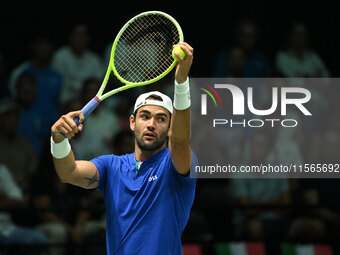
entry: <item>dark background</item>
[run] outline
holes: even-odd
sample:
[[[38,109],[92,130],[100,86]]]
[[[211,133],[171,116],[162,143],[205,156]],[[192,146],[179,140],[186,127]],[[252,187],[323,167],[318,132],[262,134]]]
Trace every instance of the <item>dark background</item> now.
[[[296,21],[305,22],[309,28],[310,44],[322,58],[329,69],[333,77],[339,76],[338,60],[340,39],[338,26],[339,22],[336,1],[234,1],[196,1],[182,2],[140,1],[136,2],[124,1],[70,1],[66,2],[42,1],[2,1],[0,12],[0,23],[1,39],[0,46],[5,52],[10,67],[14,67],[26,59],[28,55],[27,44],[35,33],[44,31],[52,37],[57,47],[63,45],[67,42],[67,33],[71,24],[79,20],[87,22],[90,27],[92,41],[91,48],[101,55],[108,42],[112,41],[120,28],[131,18],[142,11],[157,10],[167,12],[177,20],[183,29],[185,41],[189,42],[195,49],[195,63],[192,70],[192,75],[198,77],[206,77],[211,75],[213,61],[218,49],[232,42],[232,27],[241,17],[247,17],[256,21],[260,31],[258,45],[272,60],[277,50],[285,47],[285,38],[290,25]]]
[[[69,30],[74,22],[84,21],[89,25],[91,37],[91,49],[103,57],[105,47],[113,41],[120,28],[131,18],[140,12],[154,10],[164,11],[174,17],[182,27],[185,41],[195,48],[194,63],[190,73],[192,77],[212,77],[215,60],[220,49],[227,48],[234,43],[234,26],[239,19],[246,17],[255,21],[259,27],[258,46],[268,57],[273,68],[276,54],[281,49],[285,48],[287,35],[292,24],[297,21],[301,21],[307,25],[309,32],[309,43],[322,59],[330,72],[331,77],[339,77],[340,73],[338,56],[340,55],[340,33],[338,27],[339,21],[336,1],[241,1],[233,0],[231,1],[147,1],[67,1],[2,1],[0,11],[0,50],[4,53],[8,68],[7,72],[8,76],[13,69],[30,57],[29,44],[36,34],[47,34],[53,41],[56,49],[67,44]],[[202,242],[209,251],[203,254],[212,254],[211,242],[204,243],[204,240],[217,241],[226,241],[235,240],[235,235],[231,228],[231,219],[233,211],[238,206],[231,203],[219,190],[226,186],[228,180],[217,180],[213,182],[199,180],[198,190],[190,220],[184,234],[184,242]],[[291,211],[297,209],[303,215],[305,208],[300,208],[298,202],[292,201]],[[329,242],[333,245],[338,245],[335,241],[340,234],[340,227],[336,225],[334,239]],[[213,239],[202,236],[207,229],[213,234]],[[278,250],[281,240],[277,240],[275,251],[267,254],[279,254]],[[340,183],[335,183],[328,189],[331,194]],[[46,153],[44,159],[49,158],[49,149]],[[202,213],[208,221],[202,220]],[[299,191],[294,190],[293,198]],[[339,247],[333,246],[334,251]],[[53,167],[47,171],[54,171]],[[104,235],[100,241],[106,239]]]

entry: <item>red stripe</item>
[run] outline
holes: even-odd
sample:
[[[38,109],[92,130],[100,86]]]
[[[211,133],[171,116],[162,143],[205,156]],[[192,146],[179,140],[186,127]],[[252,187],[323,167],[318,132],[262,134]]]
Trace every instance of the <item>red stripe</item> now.
[[[183,244],[182,248],[183,254],[184,255],[203,255],[203,249],[201,245],[199,244]]]
[[[332,251],[331,247],[327,245],[315,245],[314,247],[315,255],[331,255],[333,254]]]
[[[101,100],[96,96],[94,97],[97,102],[100,103],[101,103]]]
[[[203,83],[204,85],[211,89],[218,98],[219,101],[221,105],[223,105],[220,97],[216,90],[211,86],[207,84]]]
[[[265,248],[263,243],[249,242],[246,243],[247,254],[250,255],[265,255],[266,253]]]

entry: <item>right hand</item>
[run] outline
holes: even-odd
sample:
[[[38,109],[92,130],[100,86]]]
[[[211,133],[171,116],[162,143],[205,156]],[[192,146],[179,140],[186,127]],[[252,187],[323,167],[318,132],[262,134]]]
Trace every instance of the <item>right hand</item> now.
[[[62,133],[69,139],[70,139],[75,136],[75,134],[82,131],[83,127],[82,123],[78,127],[76,124],[73,120],[75,117],[79,117],[79,123],[80,123],[84,120],[84,116],[82,112],[80,111],[74,111],[72,112],[67,113],[69,114],[64,115],[59,119],[55,122],[51,128],[51,132],[52,138],[56,144],[57,143],[62,141],[66,138],[60,133]]]
[[[177,57],[178,58],[178,62],[176,68],[175,74],[175,78],[178,84],[184,83],[187,79],[193,60],[193,53],[194,49],[187,43],[183,42],[179,42],[178,44],[185,53],[186,55],[185,59],[183,59],[183,58],[179,53],[175,52],[174,53]]]

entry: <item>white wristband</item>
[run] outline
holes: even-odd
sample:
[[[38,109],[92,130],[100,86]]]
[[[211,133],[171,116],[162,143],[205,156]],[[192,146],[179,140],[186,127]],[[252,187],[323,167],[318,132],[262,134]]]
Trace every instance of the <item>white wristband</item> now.
[[[175,87],[174,100],[173,105],[175,109],[180,110],[184,110],[190,107],[191,104],[190,95],[189,78],[187,78],[187,79],[184,83],[178,84],[176,80],[175,81]]]
[[[63,142],[55,143],[53,140],[52,135],[51,138],[51,154],[52,154],[54,158],[60,159],[64,158],[69,155],[69,154],[71,150],[71,146],[68,139],[67,138],[62,141]]]

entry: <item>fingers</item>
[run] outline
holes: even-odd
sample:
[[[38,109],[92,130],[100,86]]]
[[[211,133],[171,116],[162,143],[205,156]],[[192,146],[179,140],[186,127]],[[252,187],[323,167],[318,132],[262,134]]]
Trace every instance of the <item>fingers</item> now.
[[[61,136],[61,133],[65,135],[68,139],[70,139],[75,136],[75,134],[82,131],[83,127],[81,123],[78,127],[74,119],[75,117],[79,117],[79,123],[80,123],[84,120],[84,116],[82,112],[80,111],[74,111],[62,116],[52,127],[51,130],[53,136]]]
[[[72,119],[76,118],[74,117],[79,117],[79,123],[82,123],[85,118],[82,112],[83,111],[72,111],[74,112],[70,112],[69,114]]]
[[[60,126],[57,127],[58,131],[66,135],[67,135],[69,131],[67,129],[60,125]]]
[[[65,122],[62,118],[62,117],[52,126],[51,131],[51,135],[52,135],[55,142],[60,142],[65,139],[64,138],[63,135],[64,135],[69,139],[73,138],[72,137],[70,129],[71,130],[72,130]]]
[[[194,50],[188,43],[184,42],[179,42],[178,44],[185,52],[186,50],[186,53],[190,55],[190,54],[192,55]]]
[[[78,131],[81,132],[83,129],[83,125],[81,123],[78,127]]]
[[[75,112],[71,112],[66,115],[65,115],[62,117],[64,120],[69,126],[72,130],[67,129],[75,133],[73,134],[75,134],[82,130],[82,125],[79,131],[79,126],[78,127],[76,121],[75,123],[75,118],[79,118],[79,124],[84,120],[84,116],[82,112],[80,111],[73,111]]]
[[[181,55],[176,52],[173,53],[178,57],[178,61],[175,74],[175,78],[176,80],[179,84],[185,82],[187,79],[193,60],[193,48],[187,43],[183,42],[179,42],[177,45],[185,52],[186,56],[183,60],[183,58]]]
[[[186,59],[188,59],[188,61],[191,61],[193,56],[193,52],[194,50],[188,43],[184,42],[179,42],[177,45],[181,47],[181,49],[185,52],[186,56],[186,58],[184,59],[178,52],[175,51],[174,53],[178,58],[181,61],[185,60]]]
[[[74,121],[73,118],[72,118],[68,115],[64,115],[61,117],[66,123],[65,127],[69,133],[73,136],[74,136],[74,134],[78,133],[78,130],[77,125]]]
[[[178,61],[183,61],[183,58],[181,54],[180,54],[176,51],[172,52],[175,54],[173,55],[176,55],[178,59]]]
[[[187,59],[192,59],[194,53],[194,49],[187,43],[185,42],[182,42],[178,43],[178,44],[185,53],[187,55],[185,56],[189,58]],[[183,60],[183,59],[184,58],[180,59]]]

